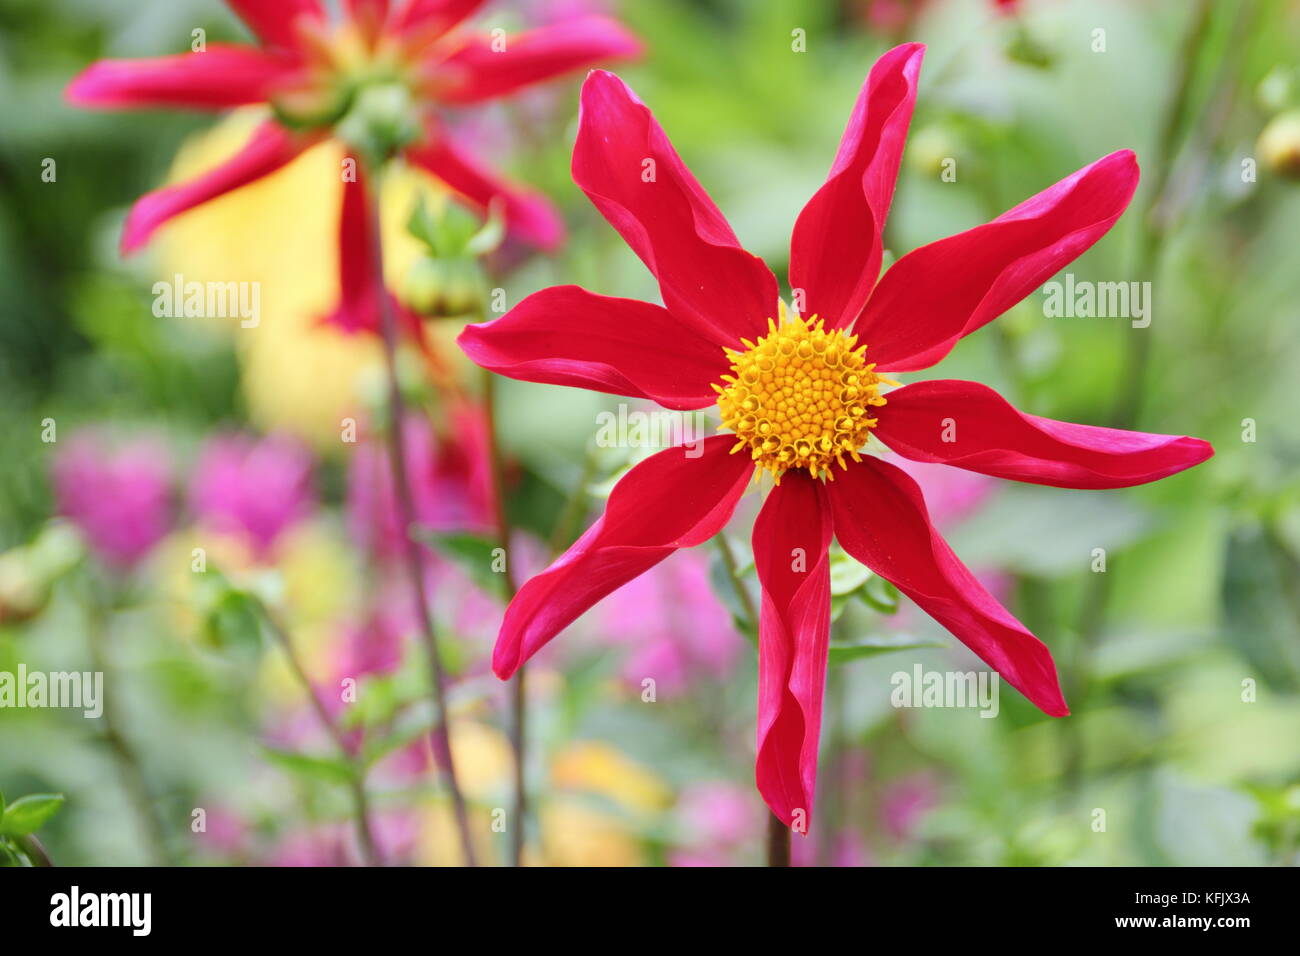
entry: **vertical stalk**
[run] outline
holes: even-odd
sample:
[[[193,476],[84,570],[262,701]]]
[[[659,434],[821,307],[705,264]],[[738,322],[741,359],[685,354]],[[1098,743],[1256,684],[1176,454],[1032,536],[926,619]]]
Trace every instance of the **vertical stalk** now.
[[[167,866],[175,864],[168,847],[166,830],[151,794],[146,775],[137,752],[123,733],[121,719],[112,694],[105,692],[102,708],[103,737],[112,750],[119,777],[126,792],[153,866]],[[91,605],[88,609],[88,643],[93,668],[105,676],[105,686],[111,671],[107,647],[107,626],[105,609],[97,594],[91,597]]]
[[[1213,13],[1212,0],[1199,0],[1180,50],[1174,87],[1163,116],[1157,144],[1152,187],[1142,214],[1142,234],[1134,272],[1139,277],[1159,267],[1169,217],[1162,208],[1180,145],[1191,95],[1196,64],[1209,36]],[[1089,688],[1088,675],[1096,645],[1103,631],[1111,592],[1112,567],[1108,572],[1093,574],[1083,601],[1073,657],[1073,686],[1069,695],[1081,707]],[[1151,355],[1150,328],[1130,337],[1125,370],[1110,418],[1111,428],[1132,429],[1140,413]],[[1074,720],[1064,723],[1067,744],[1063,772],[1067,793],[1075,790],[1081,777],[1084,758],[1082,737]]]
[[[367,189],[367,224],[370,237],[370,265],[380,313],[387,374],[389,417],[387,441],[396,500],[402,531],[402,554],[428,660],[434,712],[435,763],[440,764],[451,799],[465,862],[470,866],[477,866],[465,800],[459,785],[449,735],[445,677],[438,647],[436,631],[425,587],[424,561],[421,547],[411,535],[415,512],[407,470],[407,459],[403,429],[406,413],[397,364],[398,326],[384,279],[383,248],[379,209],[382,181],[380,171],[372,166]]]
[[[510,864],[516,867],[521,865],[526,836],[527,793],[526,786],[526,666],[521,664],[511,680],[509,736],[514,759],[513,806],[510,853]],[[497,430],[495,374],[485,369],[483,373],[483,396],[487,428],[488,449],[498,546],[504,555],[505,601],[510,602],[517,592],[517,584],[513,572],[510,552],[511,528],[505,504],[504,471]]]
[[[353,802],[355,827],[363,860],[366,866],[383,866],[383,860],[374,837],[365,782],[365,771],[362,762],[353,756],[341,731],[318,694],[287,631],[266,605],[259,605],[269,629],[285,655],[296,678],[303,688],[318,720],[331,738],[341,757],[351,768],[349,787]]]
[[[791,863],[791,830],[778,818],[769,812],[767,835],[767,867],[789,867]]]

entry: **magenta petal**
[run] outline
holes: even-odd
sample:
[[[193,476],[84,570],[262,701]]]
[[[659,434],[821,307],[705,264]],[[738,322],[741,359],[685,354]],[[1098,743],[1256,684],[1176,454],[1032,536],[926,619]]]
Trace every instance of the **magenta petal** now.
[[[919,248],[902,257],[881,277],[854,329],[869,348],[868,357],[883,370],[908,371],[929,367],[947,355],[957,341],[1001,315],[1103,237],[1125,210],[1138,183],[1139,173],[1135,155],[1126,149],[1101,158],[984,225]]]
[[[533,294],[500,319],[466,327],[457,341],[473,362],[499,374],[526,381],[581,387],[609,393],[651,399],[672,409],[698,409],[712,405],[718,397],[711,387],[729,367],[723,351],[682,326],[663,307],[629,299],[600,296],[574,286],[557,286]]]
[[[478,210],[484,213],[494,197],[503,202],[507,228],[513,236],[544,250],[553,249],[564,240],[564,226],[558,212],[548,199],[536,192],[509,182],[490,170],[450,140],[441,128],[431,127],[428,140],[423,144],[408,149],[405,154],[408,160],[440,179]]]
[[[890,206],[916,95],[918,78],[925,49],[923,44],[909,43],[890,50],[877,61],[863,85],[826,182],[802,209],[791,237],[790,279],[796,306],[803,315],[819,315],[828,327],[840,328],[851,325],[861,311],[878,277],[882,256],[882,234]]]
[[[298,45],[297,24],[302,17],[320,24],[325,21],[325,13],[319,0],[226,0],[229,6],[266,45],[293,49]]]
[[[427,72],[432,93],[441,101],[453,104],[470,104],[507,95],[529,86],[608,60],[634,57],[641,52],[641,43],[618,22],[602,17],[581,17],[504,38],[504,49],[495,49],[492,37],[470,37],[444,59],[430,64]]]
[[[806,834],[814,802],[819,737],[828,653],[830,614],[829,548],[832,537],[832,524],[824,484],[797,473],[789,475],[772,491],[753,527],[753,547],[762,593],[759,651],[759,682],[756,774],[757,786],[771,810],[784,823]]]
[[[78,106],[109,108],[173,107],[215,110],[267,101],[277,84],[294,76],[300,68],[295,58],[255,48],[210,44],[205,51],[138,60],[101,60],[90,65],[70,83],[65,92],[68,102]]]
[[[322,321],[348,334],[363,332],[378,335],[383,334],[383,321],[380,309],[380,292],[374,280],[375,268],[371,261],[372,239],[368,207],[368,186],[358,169],[356,178],[344,182],[338,235],[339,247],[339,298],[336,306]],[[401,304],[386,288],[383,293],[387,298],[400,328],[417,341],[423,338],[422,320]]]
[[[1029,700],[1049,716],[1064,716],[1068,713],[1050,651],[988,593],[932,526],[919,486],[904,471],[870,455],[839,474],[828,489],[837,540],[848,553],[895,586],[952,633]]]
[[[742,336],[756,338],[766,333],[768,319],[776,316],[778,292],[775,278],[762,260],[744,251],[724,217],[682,161],[651,112],[616,75],[598,69],[590,74],[582,89],[578,136],[571,164],[574,180],[657,278],[667,309],[701,336],[722,346],[735,347]]]
[[[728,454],[735,440],[730,436],[714,436],[694,446],[680,446],[661,451],[635,466],[614,486],[603,516],[563,555],[545,571],[529,580],[520,590],[507,609],[493,654],[493,672],[506,680],[537,651],[599,600],[655,565],[677,549],[702,543],[724,527],[752,474],[753,464],[746,456]]]
[[[409,0],[396,14],[393,21],[394,27],[402,33],[430,39],[438,37],[472,15],[485,4],[485,0]]]
[[[1162,479],[1206,460],[1214,454],[1209,443],[1196,438],[1144,433],[1062,422],[1019,412],[994,390],[972,381],[938,380],[911,384],[888,393],[887,404],[878,410],[875,434],[893,450],[916,461],[943,463],[997,477],[1061,487],[1094,489],[1126,487]]]
[[[121,241],[122,253],[126,254],[136,250],[146,242],[157,228],[175,216],[272,173],[286,165],[312,144],[312,140],[296,137],[275,123],[267,121],[256,128],[241,151],[219,166],[186,183],[162,188],[149,193],[137,200],[127,217]]]

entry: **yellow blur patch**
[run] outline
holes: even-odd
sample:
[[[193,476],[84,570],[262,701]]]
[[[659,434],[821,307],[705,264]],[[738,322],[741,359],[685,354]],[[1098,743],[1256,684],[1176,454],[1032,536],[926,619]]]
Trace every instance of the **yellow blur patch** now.
[[[241,328],[233,320],[229,326],[243,369],[243,384],[253,422],[264,428],[292,431],[324,452],[339,452],[343,418],[361,418],[364,381],[381,367],[382,351],[372,336],[349,336],[319,323],[337,303],[339,276],[338,232],[345,153],[340,145],[328,141],[313,148],[276,173],[179,216],[159,231],[155,244],[163,277],[183,276],[186,282],[257,282],[260,286],[260,320],[256,328]],[[404,227],[419,193],[435,204],[446,200],[446,186],[423,173],[397,164],[387,178],[381,209],[386,279],[396,290],[419,252],[419,246]],[[176,156],[169,183],[187,181],[223,162],[239,150],[265,114],[261,109],[239,110],[188,142]]]

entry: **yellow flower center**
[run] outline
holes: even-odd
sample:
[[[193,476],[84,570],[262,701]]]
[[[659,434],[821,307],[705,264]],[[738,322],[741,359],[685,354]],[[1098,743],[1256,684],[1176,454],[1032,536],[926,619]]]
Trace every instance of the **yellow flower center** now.
[[[756,466],[755,478],[766,468],[778,482],[788,469],[806,469],[812,476],[833,479],[832,463],[846,469],[845,455],[856,461],[876,421],[870,410],[887,402],[879,393],[881,383],[898,384],[873,372],[875,366],[865,361],[866,346],[857,346],[857,337],[838,330],[826,330],[819,318],[787,317],[784,313],[780,324],[769,318],[769,333],[754,343],[742,338],[746,351],[725,350],[732,364],[730,373],[722,376],[723,385],[714,384],[724,429],[733,430],[737,439],[733,454],[747,447]]]

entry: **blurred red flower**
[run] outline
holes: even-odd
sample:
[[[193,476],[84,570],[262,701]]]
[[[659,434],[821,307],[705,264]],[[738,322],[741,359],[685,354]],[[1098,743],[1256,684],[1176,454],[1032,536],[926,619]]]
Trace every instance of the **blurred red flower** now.
[[[344,0],[341,21],[331,24],[322,0],[227,0],[259,39],[258,46],[208,44],[200,51],[146,60],[105,60],[94,63],[72,81],[66,95],[76,105],[113,108],[183,107],[210,111],[265,102],[276,116],[259,126],[243,149],[229,161],[188,183],[162,188],[139,198],[129,214],[121,240],[124,254],[140,248],[160,225],[179,214],[279,170],[311,146],[335,134],[367,90],[392,89],[405,94],[390,120],[398,126],[409,120],[418,130],[402,152],[407,160],[445,182],[464,202],[481,211],[500,196],[510,236],[545,249],[559,245],[564,230],[557,211],[539,194],[505,181],[454,142],[439,115],[439,107],[471,105],[498,98],[600,61],[636,55],[639,41],[614,21],[593,15],[540,27],[512,37],[471,33],[457,29],[485,0]],[[344,200],[340,226],[341,303],[328,319],[348,331],[379,329],[378,300],[368,259],[364,178],[359,171],[343,180]]]

